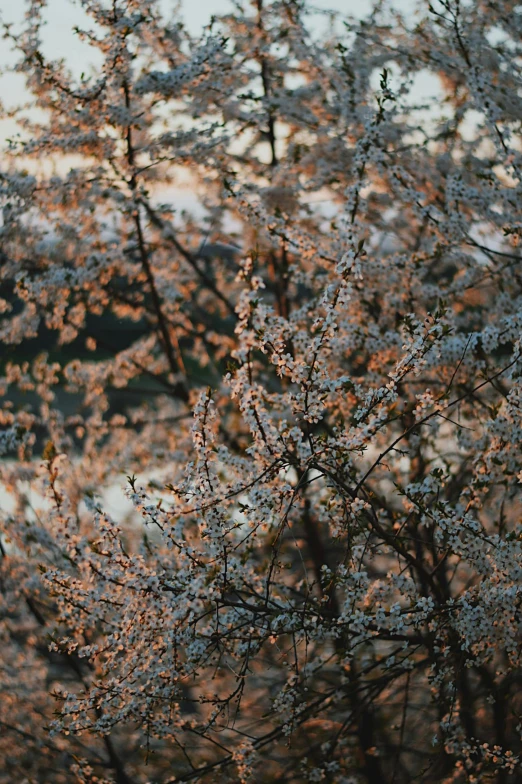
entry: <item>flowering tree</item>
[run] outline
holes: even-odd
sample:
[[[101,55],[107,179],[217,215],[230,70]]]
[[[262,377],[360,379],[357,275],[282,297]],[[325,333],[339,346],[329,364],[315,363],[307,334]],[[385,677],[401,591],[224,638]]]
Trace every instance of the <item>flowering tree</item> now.
[[[41,53],[45,0],[30,0],[22,32],[5,27],[32,98],[31,111],[16,111],[21,135],[12,140],[0,174],[2,279],[1,452],[1,621],[0,782],[307,782],[512,782],[520,780],[522,647],[521,372],[522,281],[520,267],[522,13],[510,0],[434,0],[406,18],[380,2],[363,21],[327,16],[328,26],[301,0],[256,0],[210,22],[200,40],[191,39],[178,19],[163,19],[157,0],[79,0],[91,23],[76,34],[97,51],[97,69],[78,77]],[[179,211],[172,187],[188,181],[201,206]],[[422,94],[425,83],[438,86],[432,97]]]

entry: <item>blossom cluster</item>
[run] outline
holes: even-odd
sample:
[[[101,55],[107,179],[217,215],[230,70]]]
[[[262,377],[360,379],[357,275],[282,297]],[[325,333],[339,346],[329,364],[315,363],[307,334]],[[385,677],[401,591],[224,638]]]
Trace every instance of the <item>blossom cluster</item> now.
[[[522,765],[522,528],[520,514],[522,419],[521,139],[520,132],[522,15],[512,0],[420,1],[413,20],[380,1],[362,21],[333,14],[319,23],[318,11],[300,0],[258,0],[211,19],[200,38],[189,35],[177,14],[165,19],[159,0],[79,0],[92,25],[75,33],[96,51],[96,67],[80,77],[42,53],[46,2],[31,0],[21,30],[5,29],[36,111],[10,110],[20,129],[0,167],[0,338],[2,342],[0,430],[0,690],[0,783],[163,784],[198,781],[384,784],[517,781]],[[178,194],[187,186],[198,207],[188,207]]]

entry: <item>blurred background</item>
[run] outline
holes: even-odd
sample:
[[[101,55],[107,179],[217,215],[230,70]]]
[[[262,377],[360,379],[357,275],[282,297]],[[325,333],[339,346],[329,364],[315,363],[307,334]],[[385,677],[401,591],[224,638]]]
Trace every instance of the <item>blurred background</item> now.
[[[73,28],[84,24],[88,27],[89,23],[77,0],[48,0],[45,15],[47,21],[46,36],[42,47],[43,55],[52,58],[64,58],[77,75],[88,71],[89,65],[95,65],[92,50],[74,35]],[[233,0],[182,0],[178,3],[171,0],[161,0],[160,5],[166,15],[178,9],[187,28],[193,35],[199,35],[212,16],[226,13],[234,8]],[[5,68],[13,65],[14,59],[7,45],[3,44],[0,48],[0,100],[8,107],[24,98],[24,81],[22,77],[11,73],[5,73]],[[368,0],[317,0],[309,3],[310,7],[318,10],[318,26],[329,24],[325,12],[329,10],[361,17],[369,13],[372,3]],[[0,21],[4,24],[13,24],[15,30],[23,19],[26,9],[25,0],[0,0]],[[0,120],[0,140],[4,141],[14,129],[14,124]],[[397,0],[394,4],[398,10],[408,13],[414,8],[414,0]],[[248,7],[250,0],[243,0],[240,5]]]

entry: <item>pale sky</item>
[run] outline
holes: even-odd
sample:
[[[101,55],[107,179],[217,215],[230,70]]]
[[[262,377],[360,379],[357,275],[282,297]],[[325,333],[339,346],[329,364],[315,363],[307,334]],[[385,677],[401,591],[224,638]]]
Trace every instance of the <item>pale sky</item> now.
[[[73,62],[81,62],[82,50],[86,50],[71,32],[72,27],[81,23],[86,17],[79,8],[79,4],[73,0],[48,0],[46,16],[48,22],[45,53],[57,57],[64,56]],[[210,19],[211,15],[225,12],[231,8],[231,4],[226,0],[181,0],[182,16],[191,32],[198,33]],[[372,5],[371,0],[312,0],[310,5],[319,9],[331,9],[360,16],[369,11]],[[25,0],[0,0],[0,17],[7,22],[16,22],[22,19],[25,7]],[[167,12],[174,5],[170,0],[161,0],[161,5]],[[398,0],[398,7],[406,8],[412,5],[412,0]],[[2,51],[0,55],[0,61],[5,61],[6,52]]]
[[[86,19],[75,0],[48,0],[45,16],[47,21],[43,49],[43,53],[49,58],[55,59],[63,57],[78,76],[84,71],[88,72],[94,54],[89,46],[80,42],[72,30],[75,25],[82,27]],[[210,19],[211,15],[225,12],[231,8],[231,4],[226,0],[181,0],[182,16],[191,32],[198,33]],[[24,100],[24,80],[22,76],[10,73],[0,74],[0,99],[8,108]],[[318,9],[329,9],[358,16],[363,16],[370,11],[373,4],[370,0],[311,0],[310,5]],[[23,0],[0,0],[0,21],[14,23],[13,31],[23,18],[26,4]],[[11,66],[15,60],[4,42],[0,49],[0,69]],[[0,149],[4,140],[15,131],[14,123],[0,120]],[[413,8],[415,0],[396,0],[395,6],[406,12]],[[167,13],[173,5],[172,0],[161,0],[162,5]],[[90,27],[89,20],[85,26]]]
[[[81,24],[85,17],[74,0],[48,0],[46,14],[47,22],[46,35],[43,50],[48,57],[65,57],[72,67],[80,73],[84,70],[91,51],[86,44],[82,44],[72,32],[73,27]],[[194,33],[198,33],[209,20],[211,15],[226,12],[232,5],[226,0],[181,0],[182,12],[188,28]],[[362,16],[370,10],[373,4],[370,0],[311,0],[310,6],[320,9],[330,9],[358,16]],[[16,24],[22,19],[26,5],[24,0],[0,0],[0,20]],[[23,88],[23,79],[9,75],[0,77],[0,98],[9,102],[20,99],[20,92]],[[0,67],[4,67],[14,60],[9,54],[7,45],[3,44],[0,50]],[[397,0],[396,6],[404,10],[410,9],[413,5],[414,0]],[[172,6],[171,0],[161,0],[166,12]]]
[[[92,60],[92,49],[79,41],[71,29],[76,25],[81,26],[86,17],[75,0],[48,0],[46,14],[47,25],[43,49],[44,54],[51,59],[63,57],[78,75],[88,70],[89,61]],[[211,15],[226,12],[232,5],[226,0],[181,0],[182,13],[188,28],[194,33],[198,33],[210,19]],[[24,79],[20,76],[7,73],[0,76],[0,100],[8,107],[18,103],[24,99]],[[361,15],[368,11],[371,6],[370,0],[314,0],[313,5],[318,8],[333,9],[343,12]],[[22,20],[26,6],[25,0],[0,0],[0,20],[16,25]],[[3,43],[0,47],[0,70],[10,66],[14,61],[7,44]],[[0,145],[16,128],[13,123],[0,121]],[[174,4],[169,0],[161,0],[166,13]],[[401,6],[411,3],[411,0],[399,0]],[[87,21],[86,28],[91,25]]]

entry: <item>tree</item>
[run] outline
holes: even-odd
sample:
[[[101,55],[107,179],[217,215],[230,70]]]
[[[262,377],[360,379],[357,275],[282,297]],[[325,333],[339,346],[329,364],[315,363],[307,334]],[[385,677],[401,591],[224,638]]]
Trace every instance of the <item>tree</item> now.
[[[188,35],[178,18],[164,19],[157,0],[79,0],[92,25],[76,34],[95,49],[101,65],[80,77],[42,55],[43,0],[30,0],[22,32],[5,27],[32,98],[31,110],[16,113],[21,135],[11,141],[1,174],[2,388],[1,642],[1,782],[325,782],[512,782],[520,780],[522,544],[520,497],[522,280],[520,271],[521,57],[522,14],[514,2],[434,0],[407,17],[379,2],[364,20],[327,16],[328,25],[301,0],[235,2],[230,14],[212,19],[199,40]],[[185,178],[201,207],[179,210],[171,188]],[[127,506],[118,490],[127,476]]]

